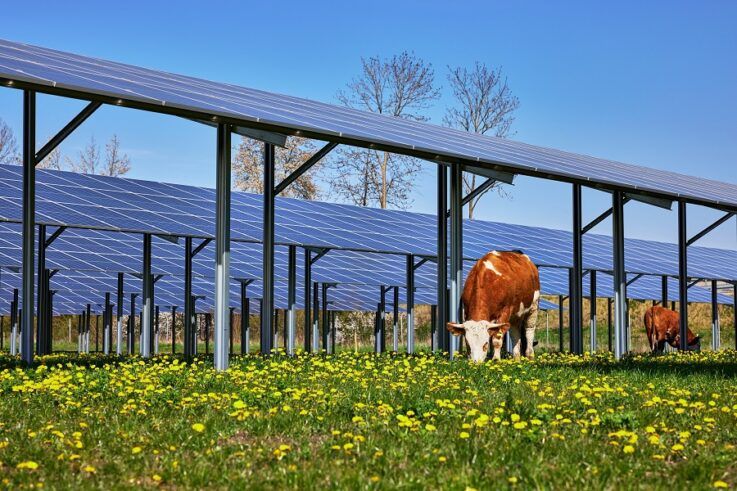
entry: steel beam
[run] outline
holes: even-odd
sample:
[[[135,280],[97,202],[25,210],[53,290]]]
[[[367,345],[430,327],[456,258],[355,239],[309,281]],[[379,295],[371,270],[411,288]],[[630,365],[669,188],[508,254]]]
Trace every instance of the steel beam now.
[[[215,317],[214,356],[214,365],[216,370],[224,370],[228,368],[229,360],[229,291],[230,269],[230,226],[231,204],[231,126],[220,122],[217,127],[216,218],[215,298],[214,313]]]
[[[38,165],[76,129],[103,104],[99,102],[91,102],[66,125],[39,150],[34,156],[34,165]]]
[[[394,289],[393,300],[393,316],[392,320],[393,336],[393,350],[396,354],[399,349],[399,338],[398,340],[399,332],[398,318],[399,316],[399,287],[395,285]]]
[[[302,164],[275,187],[274,194],[278,195],[286,189],[291,184],[299,178],[338,145],[337,143],[329,142]]]
[[[597,350],[597,285],[596,283],[597,279],[596,270],[590,270],[590,295],[589,299],[590,303],[590,352],[594,354]]]
[[[311,296],[312,290],[311,267],[312,262],[311,259],[312,253],[310,249],[306,248],[304,250],[304,348],[305,352],[311,352],[312,350],[311,338],[312,324],[312,314],[311,309],[312,305]]]
[[[185,260],[184,269],[184,306],[183,333],[184,353],[185,357],[191,357],[194,353],[192,348],[194,307],[192,299],[192,277],[193,241],[192,237],[185,237],[185,247],[184,256]]]
[[[406,284],[406,304],[407,326],[407,354],[414,354],[414,342],[415,328],[415,302],[414,298],[415,288],[415,272],[416,268],[414,255],[407,255]]]
[[[626,350],[625,343],[625,334],[627,313],[626,296],[626,283],[624,237],[624,198],[622,192],[616,191],[612,193],[612,205],[613,267],[614,315],[614,351],[615,359],[621,359]]]
[[[122,323],[124,307],[123,305],[124,301],[124,273],[120,272],[119,271],[117,281],[117,297],[116,304],[117,308],[116,317],[117,324],[116,339],[116,355],[121,357],[123,349],[123,328]]]
[[[571,309],[571,324],[570,328],[571,340],[571,352],[577,354],[583,354],[583,263],[582,226],[582,190],[580,184],[572,184],[572,217],[573,219],[572,230],[573,245],[572,243],[573,259],[572,277],[569,308]]]
[[[247,297],[247,291],[248,281],[240,281],[240,288],[241,318],[241,355],[249,354],[250,350],[249,343],[250,345],[250,301]]]
[[[607,218],[612,215],[614,209],[610,208],[598,216],[586,225],[582,227],[581,232],[583,236],[592,229],[602,222]],[[627,197],[623,197],[623,204],[626,204],[631,199]]]
[[[713,223],[706,227],[687,241],[687,246],[691,245],[727,221],[736,214],[732,212],[727,212],[726,214],[717,220]]]
[[[171,316],[170,335],[172,354],[176,354],[176,314],[177,306],[172,305],[170,314]]]
[[[450,276],[449,321],[453,323],[462,322],[461,315],[461,297],[463,285],[463,275],[462,208],[461,203],[463,187],[462,176],[462,167],[458,164],[453,164],[450,169],[451,174],[450,183],[450,242]],[[452,335],[450,344],[449,355],[452,360],[455,353],[458,349],[459,341],[458,337]]]
[[[320,339],[319,332],[319,286],[317,282],[314,282],[312,286],[313,286],[312,297],[313,302],[312,325],[312,331],[311,335],[312,341],[312,353],[319,353],[319,343]]]
[[[275,148],[273,144],[264,143],[263,196],[263,258],[262,262],[263,280],[263,309],[261,313],[261,354],[269,354],[273,348],[272,337],[274,326],[274,247],[275,233],[274,229],[275,209],[274,169],[275,163]]]
[[[563,353],[564,349],[563,333],[564,325],[564,309],[563,305],[564,299],[563,295],[559,295],[558,302],[559,324],[559,352]]]
[[[85,336],[84,340],[85,344],[85,353],[89,354],[90,350],[90,342],[91,320],[91,304],[88,303],[86,306],[85,321]]]
[[[712,350],[717,352],[720,348],[720,323],[718,307],[718,285],[716,280],[711,280],[711,305],[712,337]]]
[[[447,215],[448,207],[448,192],[447,185],[448,167],[440,163],[437,167],[437,203],[438,207],[437,214],[437,292],[435,333],[437,337],[436,347],[438,351],[448,351],[447,343],[449,336],[447,329],[447,304],[448,266],[447,259],[448,225]]]
[[[668,290],[668,278],[665,274],[661,278],[661,301],[662,307],[667,308],[668,306],[668,299],[669,295]]]
[[[322,339],[323,348],[326,353],[330,353],[329,338],[329,330],[328,307],[327,292],[331,285],[326,283],[322,283],[322,298],[321,302],[322,312],[322,331],[323,341]]]
[[[134,334],[135,330],[135,300],[138,294],[134,293],[131,293],[130,298],[130,310],[128,320],[128,335],[127,339],[128,345],[128,354],[133,356],[135,345],[135,338]]]
[[[152,241],[150,234],[143,234],[142,281],[142,317],[140,350],[141,356],[145,359],[150,358],[151,352],[153,308],[151,272],[151,263]]]
[[[112,337],[111,334],[111,296],[110,292],[105,292],[105,307],[104,328],[103,351],[105,355],[110,355]]]
[[[733,324],[735,339],[735,350],[737,350],[737,281],[733,286]]]
[[[288,355],[293,355],[295,350],[296,323],[297,307],[296,299],[297,277],[297,249],[296,245],[290,245],[288,249],[288,293],[287,298],[288,306],[286,317],[287,326],[286,341],[286,350]]]
[[[679,276],[679,298],[680,316],[679,320],[680,350],[687,350],[688,310],[688,257],[687,248],[688,244],[687,235],[687,207],[685,201],[678,201],[678,244]]]
[[[33,343],[34,305],[34,296],[35,280],[34,275],[35,257],[35,177],[36,117],[36,92],[29,90],[24,90],[23,101],[23,181],[22,238],[22,294],[21,343],[22,347],[21,354],[22,360],[28,364],[32,364],[34,357]]]
[[[38,224],[38,247],[37,270],[38,285],[37,296],[37,318],[36,327],[37,333],[36,338],[36,355],[42,355],[46,353],[46,330],[47,324],[46,319],[47,315],[46,308],[47,295],[46,268],[45,254],[46,250],[45,244],[46,240],[46,225]]]

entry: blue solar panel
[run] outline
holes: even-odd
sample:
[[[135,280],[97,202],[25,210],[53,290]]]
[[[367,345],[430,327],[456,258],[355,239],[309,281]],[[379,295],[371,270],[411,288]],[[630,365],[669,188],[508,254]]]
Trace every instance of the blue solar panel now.
[[[566,180],[585,180],[591,183],[678,198],[686,198],[700,203],[724,205],[737,210],[737,185],[698,178],[501,139],[378,114],[368,113],[318,102],[122,64],[9,41],[0,41],[0,78],[33,84],[51,91],[65,89],[89,96],[102,96],[121,101],[141,103],[156,111],[169,112],[184,110],[199,114],[208,119],[213,116],[222,116],[253,126],[277,127],[290,134],[298,131],[329,140],[349,141],[364,145],[378,144],[397,152],[419,155],[440,160],[461,160],[483,166],[499,166],[525,173]]]

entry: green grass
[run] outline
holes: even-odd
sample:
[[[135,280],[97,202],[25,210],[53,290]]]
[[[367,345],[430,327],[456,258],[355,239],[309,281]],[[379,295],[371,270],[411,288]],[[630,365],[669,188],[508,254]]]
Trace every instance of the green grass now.
[[[22,370],[19,360],[0,355],[0,480],[10,488],[40,483],[49,488],[196,488],[313,489],[400,488],[423,489],[509,488],[707,489],[719,480],[733,486],[737,481],[737,352],[729,351],[696,355],[638,356],[616,363],[608,356],[541,355],[534,361],[506,361],[476,365],[429,355],[405,356],[342,353],[334,357],[316,356],[235,358],[229,372],[213,372],[210,358],[201,358],[189,365],[167,355],[150,361],[56,354],[40,360],[43,365]]]

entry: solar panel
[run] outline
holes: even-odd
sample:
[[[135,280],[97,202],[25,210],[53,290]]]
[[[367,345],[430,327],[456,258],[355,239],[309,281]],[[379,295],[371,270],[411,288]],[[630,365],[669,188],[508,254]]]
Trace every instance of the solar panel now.
[[[183,111],[209,119],[213,116],[221,116],[251,126],[280,129],[289,135],[297,132],[325,139],[356,143],[362,145],[377,144],[397,152],[444,160],[461,160],[479,165],[500,166],[521,173],[565,180],[583,180],[595,184],[677,198],[683,198],[703,204],[719,205],[737,209],[737,185],[647,168],[441,127],[426,123],[406,120],[273,93],[132,66],[14,42],[0,40],[0,79],[29,83],[38,89],[54,93],[69,91],[92,98],[102,97],[111,102],[132,103],[154,111],[176,113]]]

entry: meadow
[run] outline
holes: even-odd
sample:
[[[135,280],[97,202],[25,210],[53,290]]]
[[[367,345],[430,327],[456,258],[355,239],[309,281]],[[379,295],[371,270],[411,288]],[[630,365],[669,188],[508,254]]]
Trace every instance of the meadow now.
[[[541,354],[534,360],[490,362],[480,365],[423,353],[415,356],[345,352],[336,355],[260,356],[234,357],[229,371],[215,372],[206,356],[187,362],[166,354],[149,361],[93,355],[58,354],[41,358],[34,368],[20,368],[18,359],[0,355],[0,484],[15,488],[135,489],[139,488],[360,489],[487,489],[491,488],[700,489],[730,487],[737,483],[737,351],[659,356],[636,355],[617,363],[607,354],[579,357],[562,354]]]

